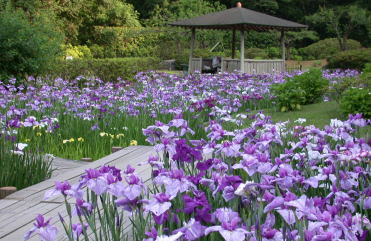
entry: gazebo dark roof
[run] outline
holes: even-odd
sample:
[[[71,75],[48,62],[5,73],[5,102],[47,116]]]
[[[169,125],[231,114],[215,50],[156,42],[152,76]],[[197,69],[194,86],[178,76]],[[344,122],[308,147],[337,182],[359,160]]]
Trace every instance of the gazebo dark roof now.
[[[307,26],[298,23],[283,19],[258,12],[248,9],[240,7],[234,7],[226,10],[208,14],[193,18],[189,19],[181,20],[171,23],[169,25],[188,28],[207,29],[223,29],[250,30],[248,29],[259,31],[275,30],[288,31],[295,31],[307,28]]]

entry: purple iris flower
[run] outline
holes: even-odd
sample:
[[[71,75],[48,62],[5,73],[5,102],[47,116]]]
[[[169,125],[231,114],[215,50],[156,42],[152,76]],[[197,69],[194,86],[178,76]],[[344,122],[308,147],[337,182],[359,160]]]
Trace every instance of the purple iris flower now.
[[[31,235],[36,232],[39,236],[39,238],[43,241],[51,241],[55,240],[58,232],[57,228],[51,225],[50,224],[51,219],[45,222],[44,218],[40,213],[36,218],[35,220],[34,227],[24,235],[24,240],[26,240],[30,239]]]
[[[169,216],[168,212],[165,212],[160,215],[158,215],[158,216],[152,213],[152,216],[154,220],[157,225],[161,225],[165,223],[165,222],[169,220]]]
[[[196,168],[201,171],[205,171],[209,169],[213,164],[213,159],[208,159],[208,160],[201,162],[199,162],[196,164]]]
[[[74,216],[75,215],[81,216],[84,212],[91,213],[92,209],[93,211],[93,205],[89,202],[84,201],[86,200],[80,199],[76,199],[76,203],[75,208],[73,212]]]
[[[186,214],[190,214],[195,213],[195,219],[198,221],[202,221],[207,223],[211,221],[212,217],[210,213],[211,207],[208,201],[204,192],[200,191],[194,191],[194,196],[193,198],[186,194],[183,196],[184,206],[184,211]]]
[[[83,194],[83,192],[80,187],[80,184],[76,184],[72,186],[70,185],[68,181],[60,182],[56,181],[55,184],[55,188],[50,190],[46,191],[44,196],[44,200],[47,200],[53,197],[60,195],[67,196],[71,196],[75,198],[82,198]]]
[[[123,197],[123,198],[116,200],[115,199],[115,204],[119,207],[121,207],[125,210],[129,212],[131,212],[135,209],[139,207],[141,204],[140,200],[137,199],[131,200],[126,197]]]
[[[108,181],[105,177],[101,176],[97,177],[99,178],[93,179],[88,180],[86,184],[88,188],[92,190],[97,196],[101,195],[107,191],[109,187],[109,185]]]
[[[88,225],[89,224],[83,224],[83,225],[80,223],[76,223],[78,224],[72,224],[72,228],[73,234],[74,239],[78,240],[81,234],[83,234],[83,232],[87,229]]]
[[[183,193],[191,189],[193,189],[193,190],[197,189],[195,185],[190,181],[187,178],[184,174],[183,170],[177,169],[168,172],[164,172],[158,175],[154,180],[155,183],[159,185],[164,185],[166,190],[167,191],[165,192],[171,196],[176,196],[178,192],[179,193]]]
[[[145,231],[145,235],[149,238],[151,239],[144,239],[147,240],[155,240],[158,234],[157,230],[153,227],[152,227],[150,231],[146,232]]]
[[[223,153],[225,156],[230,157],[236,157],[240,155],[240,144],[238,144],[233,142],[227,141],[225,141],[221,144],[219,144],[215,147],[219,148],[219,151]]]
[[[279,196],[277,197],[275,197],[269,204],[265,206],[264,211],[264,213],[270,212],[270,211],[274,210],[274,209],[279,207],[284,204],[284,200],[285,201],[283,197]]]
[[[192,147],[187,144],[185,139],[182,139],[175,141],[176,146],[175,147],[176,153],[172,156],[173,160],[183,162],[190,163],[198,160],[202,160],[202,154],[199,150],[199,148],[193,147]]]
[[[171,204],[170,200],[171,196],[165,193],[160,193],[155,195],[154,195],[152,199],[148,201],[144,204],[144,209],[153,213],[154,215],[159,216],[169,210],[171,206]]]
[[[191,218],[188,223],[185,223],[183,227],[174,231],[174,233],[181,232],[184,234],[183,237],[185,240],[194,241],[192,240],[197,240],[203,236],[205,231],[205,227],[201,225],[201,223],[193,218]]]
[[[248,231],[244,229],[239,227],[240,226],[239,224],[241,220],[237,212],[232,211],[232,209],[228,208],[220,208],[216,210],[214,214],[215,216],[221,224],[222,225],[213,226],[206,228],[205,232],[205,236],[212,232],[219,232],[226,241],[244,241],[246,236],[246,235],[250,233]]]

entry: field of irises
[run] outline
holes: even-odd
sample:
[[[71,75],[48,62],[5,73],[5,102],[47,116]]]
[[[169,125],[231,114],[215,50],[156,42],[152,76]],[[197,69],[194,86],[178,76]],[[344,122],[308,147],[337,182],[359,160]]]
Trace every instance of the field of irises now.
[[[126,170],[119,170],[114,167],[106,166],[96,170],[90,169],[82,176],[79,184],[73,185],[66,182],[57,182],[55,188],[45,193],[45,200],[59,194],[65,197],[68,217],[59,217],[65,230],[58,230],[40,214],[36,219],[35,225],[25,236],[26,240],[36,232],[44,240],[54,240],[58,233],[65,233],[69,240],[225,240],[229,241],[262,240],[366,240],[371,226],[369,219],[371,206],[370,165],[371,150],[369,138],[360,138],[360,132],[371,123],[360,115],[349,116],[348,120],[333,120],[321,129],[311,125],[307,126],[302,118],[292,123],[274,123],[264,113],[250,114],[251,110],[274,107],[274,97],[270,92],[270,86],[274,83],[282,83],[290,75],[258,76],[235,74],[177,76],[161,73],[150,72],[138,74],[136,83],[126,83],[122,81],[116,84],[80,78],[73,82],[57,80],[51,84],[39,81],[21,92],[8,84],[0,90],[4,97],[0,101],[3,110],[1,118],[8,137],[13,135],[14,143],[27,143],[27,148],[70,158],[92,157],[96,159],[109,153],[112,146],[125,146],[139,144],[152,144],[159,155],[149,158],[148,163],[152,168],[152,183],[144,183],[135,172],[135,167],[128,166]],[[332,82],[358,73],[349,71],[345,72],[323,72],[324,76]],[[131,222],[132,230],[128,233],[123,231],[126,222]]]
[[[154,124],[154,120],[167,122],[175,115],[182,113],[196,130],[202,122],[208,120],[208,115],[225,115],[242,110],[264,108],[272,105],[269,87],[272,83],[282,82],[284,76],[280,75],[273,78],[269,76],[242,76],[229,74],[213,76],[190,76],[185,78],[161,73],[144,73],[137,76],[138,83],[127,83],[123,81],[116,83],[104,83],[97,79],[88,79],[78,78],[75,82],[70,82],[59,79],[50,84],[42,81],[31,81],[26,88],[22,86],[15,87],[11,84],[0,85],[1,96],[0,101],[0,119],[2,124],[7,130],[11,130],[16,133],[14,137],[19,142],[28,144],[28,148],[35,149],[58,156],[71,159],[80,159],[84,157],[89,157],[95,160],[110,153],[112,146],[127,146],[131,144],[146,144],[142,129]],[[206,133],[201,130],[196,136],[200,137]]]

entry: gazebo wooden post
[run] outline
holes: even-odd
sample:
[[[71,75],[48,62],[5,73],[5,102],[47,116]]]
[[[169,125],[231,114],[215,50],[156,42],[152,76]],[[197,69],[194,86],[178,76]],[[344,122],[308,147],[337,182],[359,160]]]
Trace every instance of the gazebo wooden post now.
[[[194,71],[191,68],[192,65],[193,53],[195,46],[195,41],[196,29],[194,28],[192,28],[191,33],[191,42],[189,58],[188,73],[192,73]]]
[[[280,40],[281,40],[282,56],[282,60],[285,61],[286,57],[285,41],[285,33],[282,29],[281,33],[281,37]]]
[[[236,31],[237,30],[233,29],[232,42],[232,59],[236,58],[235,57],[235,49],[236,35]]]
[[[245,41],[244,43],[245,37],[245,33],[243,29],[240,32],[240,69],[241,73],[244,73],[244,61],[245,57],[244,59]]]

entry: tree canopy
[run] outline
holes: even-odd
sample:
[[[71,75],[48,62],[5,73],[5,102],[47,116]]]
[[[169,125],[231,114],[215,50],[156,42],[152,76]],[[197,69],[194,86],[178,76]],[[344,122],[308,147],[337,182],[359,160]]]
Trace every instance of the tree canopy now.
[[[348,40],[353,39],[361,43],[363,47],[371,47],[371,5],[368,0],[226,0],[87,0],[0,0],[0,12],[9,11],[21,11],[30,24],[40,16],[47,14],[53,21],[53,27],[64,34],[64,46],[80,46],[89,48],[93,56],[97,58],[116,57],[145,56],[156,55],[161,58],[173,58],[181,52],[185,56],[189,43],[189,31],[182,29],[170,28],[167,24],[173,20],[188,18],[233,7],[240,1],[244,7],[293,21],[309,25],[308,31],[297,33],[287,33],[286,46],[293,50],[305,47],[319,40],[336,38],[342,51],[348,49]],[[232,33],[227,31],[200,31],[197,35],[197,48],[210,49],[225,53],[231,50]],[[260,33],[251,31],[246,36],[246,47],[251,48],[257,48],[270,49],[268,55],[276,55],[279,44],[279,36],[274,32],[268,32]]]

